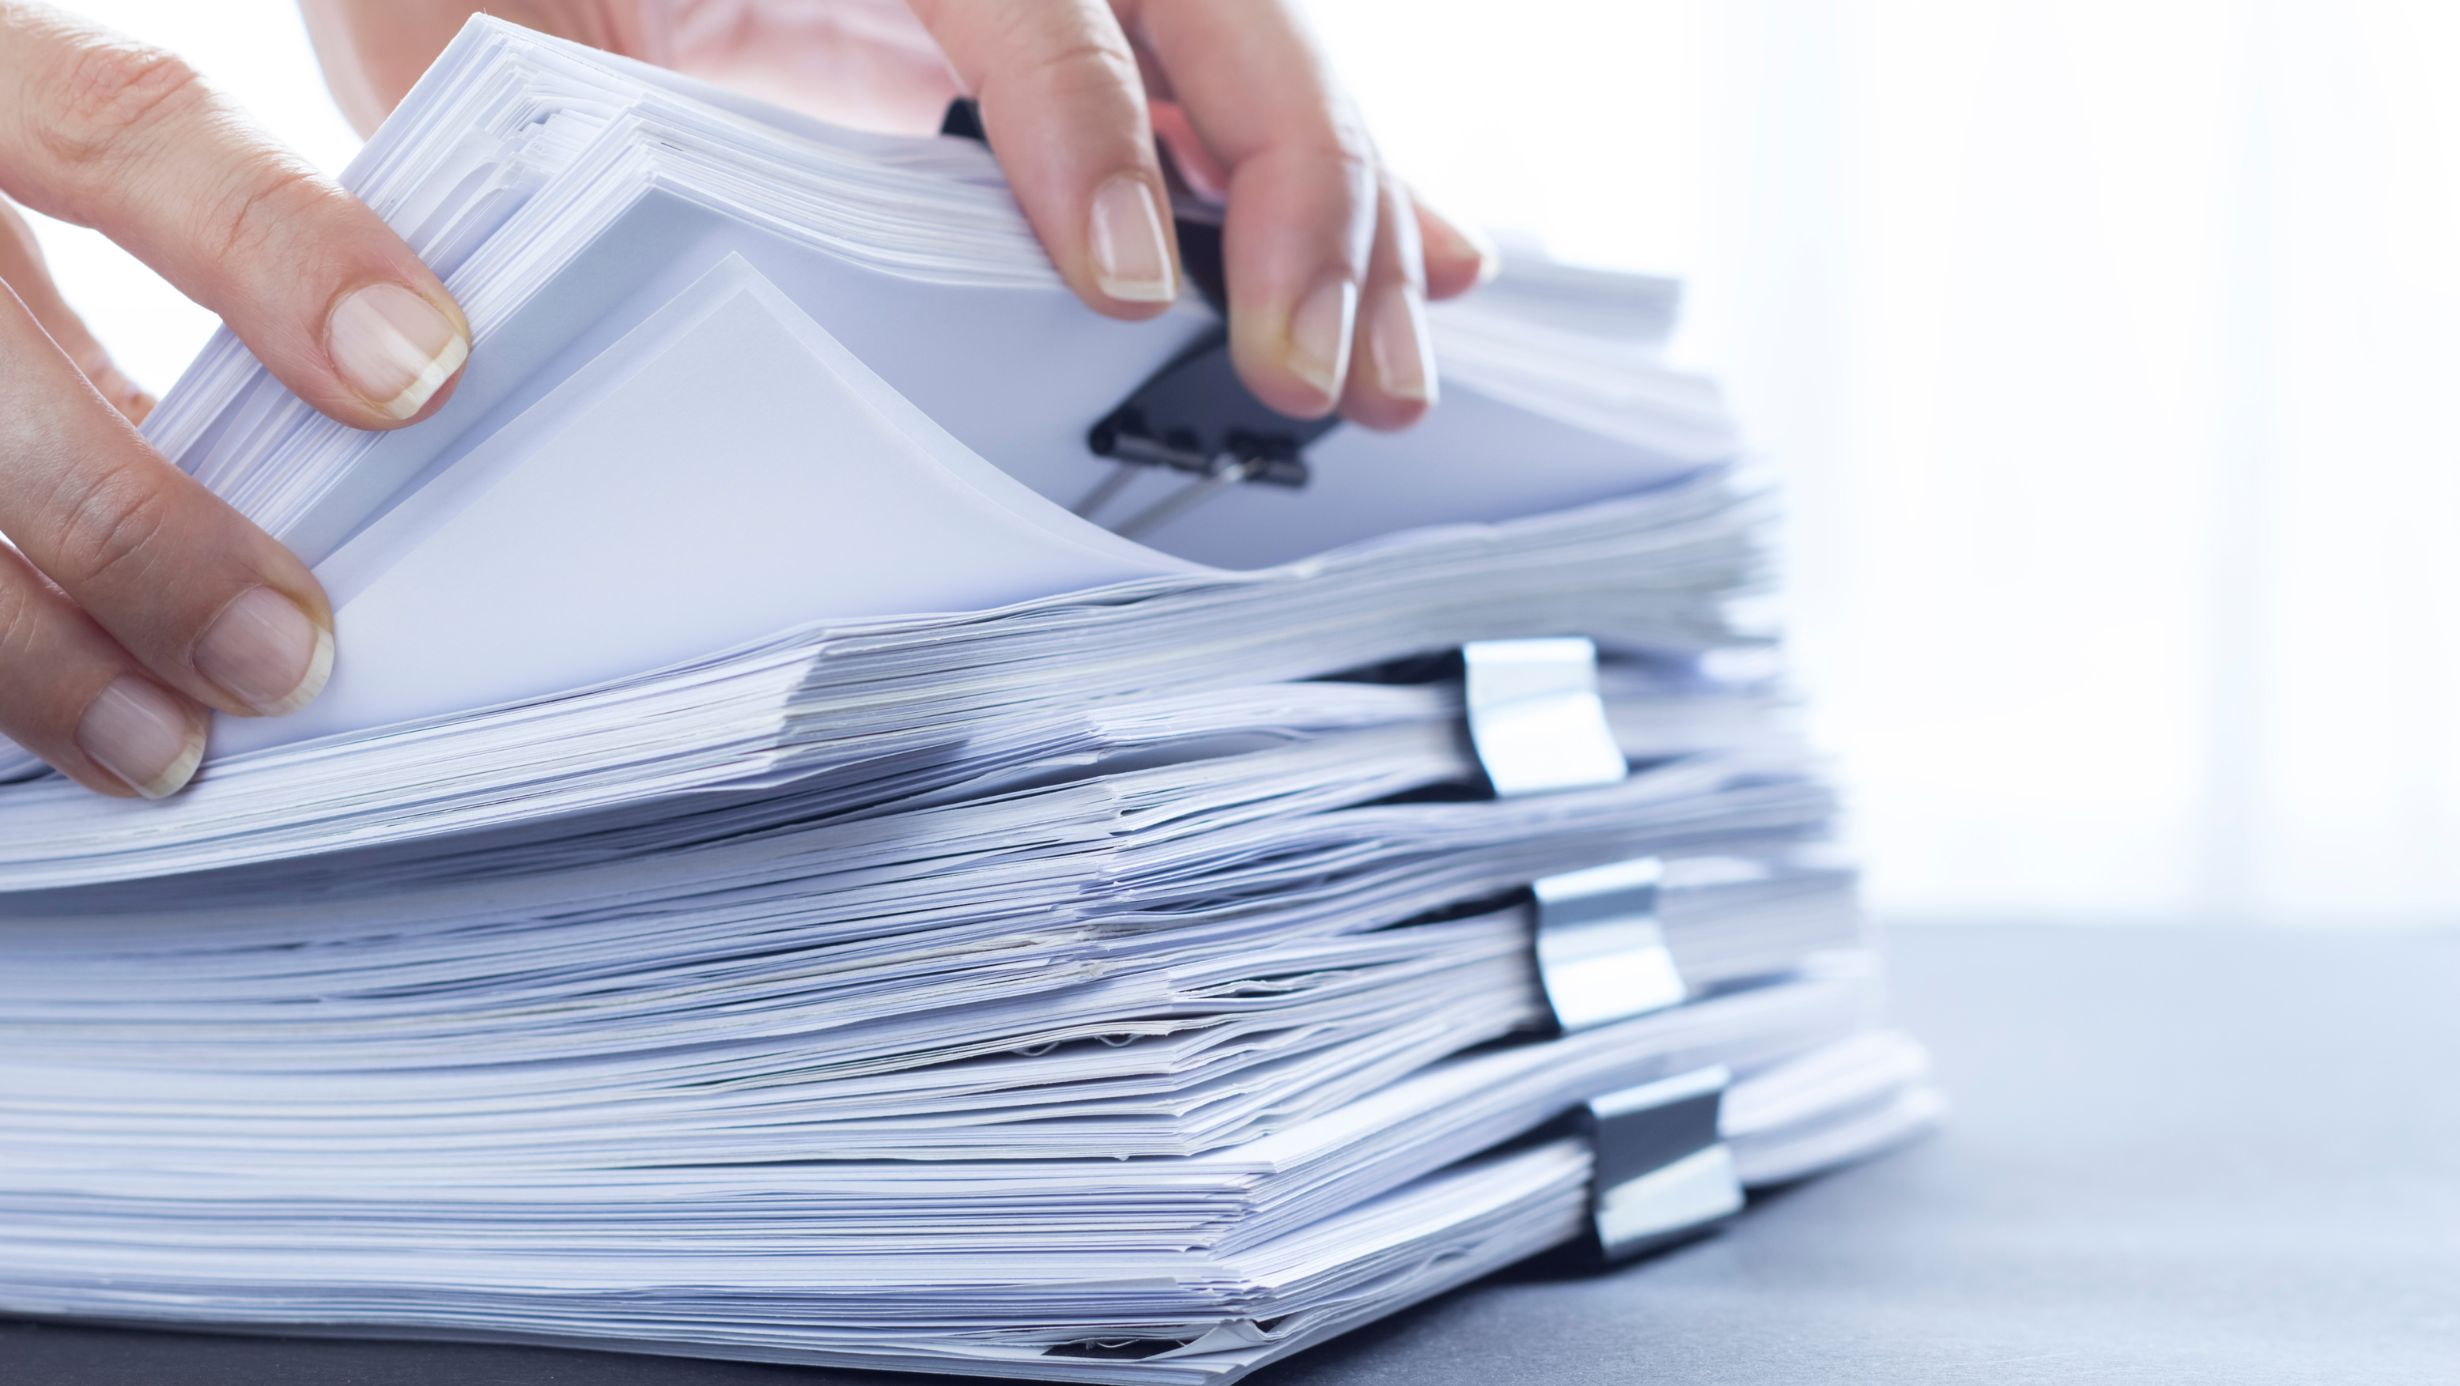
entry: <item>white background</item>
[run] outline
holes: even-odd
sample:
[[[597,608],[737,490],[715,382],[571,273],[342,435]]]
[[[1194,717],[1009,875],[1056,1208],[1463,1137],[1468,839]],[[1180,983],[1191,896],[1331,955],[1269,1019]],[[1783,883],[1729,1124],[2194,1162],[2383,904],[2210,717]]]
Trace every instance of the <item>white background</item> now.
[[[1695,284],[1684,356],[1728,380],[1757,443],[1795,477],[1794,630],[1823,738],[1845,758],[1878,907],[1896,917],[2407,925],[2460,921],[2460,115],[2460,5],[2310,0],[1870,0],[1319,0],[1313,11],[1395,161],[1460,214],[1543,232],[1562,252],[1687,275]],[[184,53],[311,159],[337,168],[356,143],[327,100],[288,0],[90,0],[72,7]],[[166,386],[211,324],[91,234],[44,228],[69,293],[134,375]]]

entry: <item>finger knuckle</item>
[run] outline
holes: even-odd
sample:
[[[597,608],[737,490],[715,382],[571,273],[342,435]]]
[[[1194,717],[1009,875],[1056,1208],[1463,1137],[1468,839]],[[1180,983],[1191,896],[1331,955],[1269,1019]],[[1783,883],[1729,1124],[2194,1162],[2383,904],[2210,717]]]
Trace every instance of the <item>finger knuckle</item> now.
[[[41,129],[47,152],[60,162],[77,168],[110,163],[134,146],[143,144],[165,119],[203,99],[202,82],[193,69],[172,53],[113,37],[89,36],[70,42],[52,64],[46,81],[39,86],[48,107]]]
[[[39,593],[31,582],[15,580],[23,574],[0,570],[0,682],[6,682],[9,672],[36,668],[42,616]]]
[[[323,196],[327,185],[310,170],[281,159],[253,168],[233,180],[221,196],[211,199],[200,209],[195,241],[216,259],[226,261],[258,253],[277,241],[284,227],[296,224],[309,206]]]
[[[1007,85],[1048,96],[1066,97],[1138,90],[1142,80],[1134,55],[1123,40],[1114,41],[1107,35],[1088,33],[1030,48],[1032,56],[1015,68],[985,81],[985,97],[992,85]]]
[[[1373,145],[1361,129],[1330,119],[1320,125],[1292,134],[1260,157],[1281,170],[1283,176],[1296,178],[1318,188],[1337,184],[1348,202],[1362,208],[1375,206],[1379,199],[1379,161]]]
[[[126,474],[99,477],[70,497],[58,515],[54,573],[72,588],[141,586],[156,579],[171,516],[164,491]]]
[[[1363,197],[1373,195],[1379,183],[1379,160],[1374,143],[1363,123],[1351,114],[1335,112],[1317,137],[1315,153],[1337,167],[1350,187]]]

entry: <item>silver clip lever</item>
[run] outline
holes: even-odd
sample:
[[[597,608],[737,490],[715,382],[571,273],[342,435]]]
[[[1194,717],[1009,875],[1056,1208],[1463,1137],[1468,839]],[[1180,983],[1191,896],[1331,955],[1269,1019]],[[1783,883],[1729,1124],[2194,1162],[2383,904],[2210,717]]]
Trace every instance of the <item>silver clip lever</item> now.
[[[1505,798],[1615,783],[1625,778],[1628,768],[1609,724],[1599,688],[1596,645],[1583,637],[1474,641],[1462,647],[1465,703],[1470,741],[1496,797]]]
[[[1745,1200],[1733,1158],[1720,1133],[1721,1101],[1731,1076],[1719,1065],[1641,1084],[1587,1102],[1584,1117],[1594,1143],[1591,1210],[1596,1249],[1607,1261],[1621,1261],[1703,1233],[1740,1210]]]
[[[1474,642],[1463,647],[1464,694],[1469,736],[1477,759],[1498,799],[1619,783],[1629,772],[1602,701],[1595,644],[1583,638],[1536,638]],[[1534,883],[1534,949],[1541,982],[1558,1028],[1569,1033],[1680,1004],[1689,994],[1657,919],[1664,865],[1652,856],[1547,877]]]
[[[1532,887],[1536,905],[1535,952],[1541,983],[1558,1028],[1568,1034],[1682,1004],[1690,993],[1656,916],[1665,867],[1657,857],[1643,857],[1539,879]]]

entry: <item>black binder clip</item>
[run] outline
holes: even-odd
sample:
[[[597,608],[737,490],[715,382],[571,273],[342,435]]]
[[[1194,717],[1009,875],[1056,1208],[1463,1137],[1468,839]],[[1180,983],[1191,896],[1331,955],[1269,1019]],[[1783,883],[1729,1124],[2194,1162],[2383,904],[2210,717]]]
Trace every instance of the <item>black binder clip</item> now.
[[[1130,537],[1173,519],[1230,486],[1251,483],[1299,488],[1310,479],[1305,449],[1338,424],[1337,416],[1305,421],[1280,414],[1255,397],[1237,377],[1226,326],[1218,326],[1149,377],[1087,431],[1088,450],[1119,465],[1073,507],[1080,517],[1095,520],[1145,467],[1158,467],[1187,476],[1188,483],[1111,528]],[[1220,225],[1181,213],[1175,219],[1181,266],[1209,304],[1227,320]],[[977,104],[966,97],[952,102],[942,122],[941,134],[988,143]],[[1164,154],[1164,165],[1176,190],[1184,189]],[[1173,195],[1175,206],[1195,206],[1193,196]]]

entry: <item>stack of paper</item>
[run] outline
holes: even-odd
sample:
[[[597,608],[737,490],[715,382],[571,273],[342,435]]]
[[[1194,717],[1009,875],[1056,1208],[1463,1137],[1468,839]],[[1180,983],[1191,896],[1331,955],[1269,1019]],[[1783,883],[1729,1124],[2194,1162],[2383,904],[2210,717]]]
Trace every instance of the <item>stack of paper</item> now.
[[[1435,317],[1446,403],[1405,436],[1340,429],[1308,445],[1304,486],[1208,481],[1092,455],[1087,426],[1216,325],[1197,303],[1143,327],[1102,322],[1067,297],[977,144],[853,135],[482,19],[453,44],[348,175],[449,282],[477,329],[468,378],[433,420],[379,437],[312,415],[226,337],[212,345],[148,425],[157,444],[313,562],[335,601],[345,657],[324,699],[296,718],[224,726],[194,788],[164,806],[102,800],[41,776],[0,787],[0,1311],[311,1330],[565,1341],[638,1350],[1106,1381],[1214,1381],[1554,1245],[1639,1250],[1730,1213],[1742,1186],[1794,1179],[1892,1143],[1933,1115],[1920,1049],[1881,1028],[1822,771],[1800,742],[1764,629],[1766,506],[1711,390],[1660,363],[1671,285],[1534,262]]]

